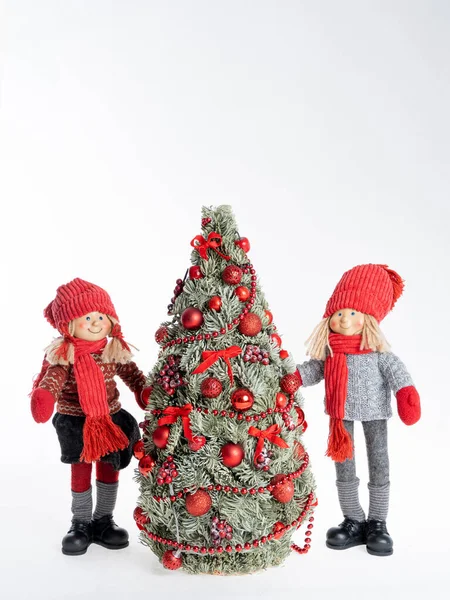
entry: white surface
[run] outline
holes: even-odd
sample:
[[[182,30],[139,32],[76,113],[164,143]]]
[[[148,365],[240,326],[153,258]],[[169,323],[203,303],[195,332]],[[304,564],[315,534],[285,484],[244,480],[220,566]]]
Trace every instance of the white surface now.
[[[448,390],[449,204],[450,9],[447,2],[382,1],[378,2],[272,2],[22,1],[9,1],[1,14],[1,75],[0,151],[2,326],[1,512],[0,593],[4,599],[117,598],[131,597],[304,598],[444,598],[448,590],[449,534],[448,498],[449,412]],[[118,554],[93,545],[85,557],[71,559],[60,554],[60,541],[70,521],[69,468],[59,462],[57,438],[50,423],[38,426],[31,418],[27,393],[53,332],[41,315],[57,286],[79,275],[109,290],[120,316],[126,338],[141,349],[136,361],[147,372],[157,356],[153,333],[163,319],[175,281],[189,265],[190,241],[199,231],[201,204],[232,204],[242,233],[252,241],[251,255],[285,344],[299,362],[304,359],[303,342],[321,317],[326,301],[344,270],[363,262],[387,263],[407,280],[405,295],[382,325],[386,335],[411,372],[422,397],[423,417],[419,424],[407,429],[396,416],[389,422],[392,498],[388,524],[395,541],[395,554],[389,559],[371,558],[362,547],[338,554],[324,547],[325,530],[340,521],[332,462],[324,457],[328,422],[322,411],[323,386],[305,390],[308,429],[305,439],[318,485],[319,505],[310,555],[290,557],[283,567],[249,577],[218,578],[165,572],[150,551],[139,545],[131,515],[137,494],[131,467],[122,476],[116,519],[131,530],[132,545]],[[367,505],[367,471],[362,433],[358,427],[357,452],[362,498]],[[140,417],[131,395],[121,385],[124,406]]]

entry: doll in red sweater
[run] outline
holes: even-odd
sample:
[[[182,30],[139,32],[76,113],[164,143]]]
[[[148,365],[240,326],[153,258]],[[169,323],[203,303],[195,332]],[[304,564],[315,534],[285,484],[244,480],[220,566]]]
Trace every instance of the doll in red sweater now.
[[[119,471],[127,466],[131,460],[133,446],[140,437],[139,429],[135,418],[121,407],[114,376],[118,375],[134,394],[140,407],[145,408],[148,398],[145,376],[131,360],[130,348],[123,337],[115,309],[106,290],[78,278],[59,287],[55,298],[44,311],[44,317],[62,334],[47,348],[41,371],[34,383],[31,395],[31,412],[36,422],[43,423],[51,418],[56,402],[56,413],[52,419],[61,445],[61,462],[71,465],[72,511],[72,525],[62,541],[62,553],[69,555],[83,555],[92,542],[110,549],[120,549],[128,546],[128,532],[114,523],[113,516],[118,488]],[[93,513],[91,478],[92,463],[96,463],[96,507]]]

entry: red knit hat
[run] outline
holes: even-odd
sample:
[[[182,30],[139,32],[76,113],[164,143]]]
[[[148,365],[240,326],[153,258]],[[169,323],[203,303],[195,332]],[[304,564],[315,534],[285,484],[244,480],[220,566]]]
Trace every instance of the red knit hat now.
[[[112,317],[118,321],[118,318],[110,297],[107,292],[100,287],[84,280],[77,278],[61,286],[57,290],[56,297],[47,307],[44,311],[44,315],[51,325],[57,329],[64,335],[67,324],[74,319],[81,317],[90,312],[101,312]]]
[[[379,322],[388,314],[403,291],[404,283],[400,276],[386,265],[371,264],[357,266],[344,273],[327,304],[323,319],[327,318],[340,309],[350,308],[363,313],[371,315]]]

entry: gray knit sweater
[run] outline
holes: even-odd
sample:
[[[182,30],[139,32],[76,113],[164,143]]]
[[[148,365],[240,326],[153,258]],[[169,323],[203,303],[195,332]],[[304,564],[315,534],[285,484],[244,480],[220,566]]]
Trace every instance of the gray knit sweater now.
[[[374,352],[367,354],[347,354],[348,376],[348,388],[344,419],[354,421],[367,421],[390,418],[392,414],[391,405],[391,390],[396,394],[401,388],[414,385],[412,379],[401,360],[391,352]],[[302,378],[304,388],[313,385],[321,381],[324,376],[324,360],[311,359],[297,366]]]

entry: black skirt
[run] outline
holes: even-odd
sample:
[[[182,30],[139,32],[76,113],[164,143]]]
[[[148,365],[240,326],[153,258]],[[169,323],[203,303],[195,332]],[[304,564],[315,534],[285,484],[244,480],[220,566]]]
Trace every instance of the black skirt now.
[[[66,414],[56,413],[52,421],[57,433],[61,448],[61,461],[67,464],[71,464],[80,462],[80,458],[83,448],[83,428],[86,417],[65,415]],[[120,470],[128,466],[133,455],[133,446],[140,438],[140,432],[137,422],[132,415],[122,408],[119,411],[111,416],[113,422],[120,427],[129,440],[128,446],[123,450],[116,451],[103,456],[100,460],[111,464],[115,470]]]

